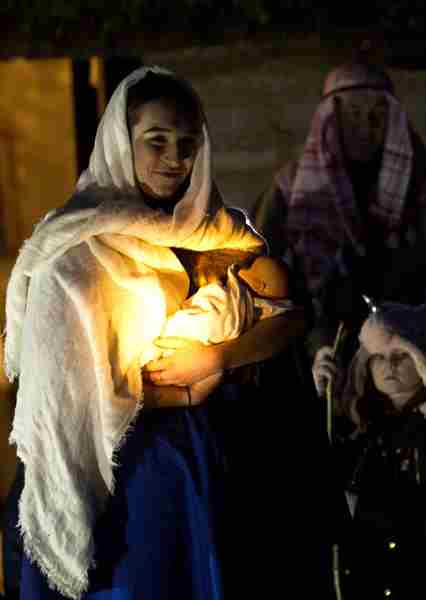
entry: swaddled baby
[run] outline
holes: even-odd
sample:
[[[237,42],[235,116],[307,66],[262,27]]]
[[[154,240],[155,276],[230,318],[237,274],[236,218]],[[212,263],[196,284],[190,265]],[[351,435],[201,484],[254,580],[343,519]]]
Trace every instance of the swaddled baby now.
[[[177,251],[178,256],[192,276],[191,289],[197,291],[184,301],[180,309],[166,319],[160,337],[177,337],[200,342],[204,344],[215,344],[238,337],[241,333],[252,327],[256,321],[277,315],[293,308],[293,304],[288,298],[288,270],[286,264],[274,258],[233,250],[217,250],[208,252]],[[165,355],[169,351],[156,348],[154,344],[142,357],[141,364]]]

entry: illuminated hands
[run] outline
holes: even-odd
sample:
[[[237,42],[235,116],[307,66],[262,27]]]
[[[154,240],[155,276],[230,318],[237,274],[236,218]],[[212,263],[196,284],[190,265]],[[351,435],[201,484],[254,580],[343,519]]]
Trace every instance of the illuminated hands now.
[[[219,354],[214,346],[207,346],[200,342],[186,338],[169,337],[165,338],[157,338],[154,343],[160,349],[174,352],[170,355],[150,362],[143,368],[144,380],[159,386],[190,386],[194,384],[201,383],[209,377],[222,371]]]
[[[330,346],[323,346],[316,353],[312,368],[312,372],[315,385],[317,392],[320,397],[324,397],[326,392],[327,385],[329,381],[337,379],[341,373],[333,356],[333,348]]]

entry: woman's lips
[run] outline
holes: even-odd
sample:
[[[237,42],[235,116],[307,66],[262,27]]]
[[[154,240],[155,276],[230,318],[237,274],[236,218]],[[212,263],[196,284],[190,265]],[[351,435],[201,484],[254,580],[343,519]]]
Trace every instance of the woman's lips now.
[[[158,171],[157,174],[164,177],[172,179],[174,179],[182,177],[183,173],[180,171],[173,172],[171,171]]]

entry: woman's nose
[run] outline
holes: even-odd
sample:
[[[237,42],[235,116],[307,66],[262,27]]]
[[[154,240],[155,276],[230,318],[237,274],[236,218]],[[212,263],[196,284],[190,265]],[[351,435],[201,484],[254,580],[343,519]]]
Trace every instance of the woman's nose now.
[[[388,363],[389,361],[389,368],[390,368],[392,372],[397,368],[399,362],[397,357],[390,357]]]
[[[168,164],[173,165],[178,165],[180,161],[179,150],[178,146],[173,144],[168,146],[165,153],[164,154],[163,158]]]

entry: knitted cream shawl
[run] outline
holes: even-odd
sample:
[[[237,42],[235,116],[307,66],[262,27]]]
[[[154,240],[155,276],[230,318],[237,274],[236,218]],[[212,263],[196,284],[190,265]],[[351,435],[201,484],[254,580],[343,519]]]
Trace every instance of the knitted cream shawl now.
[[[159,335],[159,324],[181,304],[188,292],[188,276],[170,246],[202,250],[221,248],[262,250],[263,242],[248,226],[242,213],[225,208],[211,178],[210,145],[206,124],[203,129],[203,142],[197,153],[188,190],[171,215],[148,208],[135,185],[131,147],[125,116],[128,87],[145,76],[149,69],[139,69],[123,81],[114,94],[99,126],[89,167],[79,180],[76,193],[68,207],[49,214],[36,228],[31,238],[24,243],[9,281],[6,303],[6,369],[10,379],[20,376],[17,404],[11,437],[25,466],[25,484],[20,503],[20,524],[26,552],[45,574],[52,588],[71,598],[79,598],[88,587],[88,570],[93,560],[93,525],[114,485],[114,456],[142,402],[140,357],[146,345]]]

